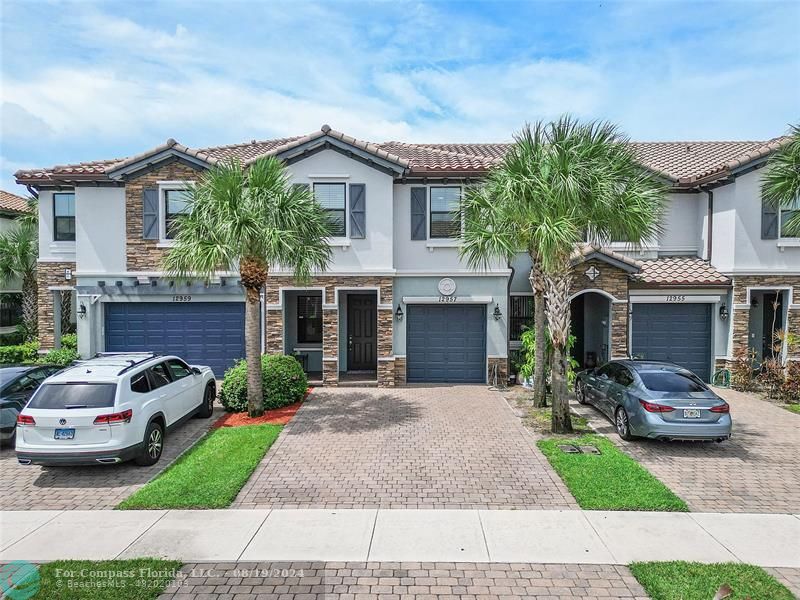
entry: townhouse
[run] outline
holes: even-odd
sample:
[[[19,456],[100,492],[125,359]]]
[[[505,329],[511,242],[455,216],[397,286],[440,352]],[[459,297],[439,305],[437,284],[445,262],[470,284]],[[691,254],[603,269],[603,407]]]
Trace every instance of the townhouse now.
[[[22,282],[17,278],[0,283],[0,335],[10,334],[15,332],[22,319]],[[6,234],[17,227],[19,218],[29,212],[30,208],[27,199],[12,193],[0,190],[0,234]]]
[[[184,209],[183,191],[205,169],[232,157],[246,161],[262,155],[275,155],[286,163],[295,183],[309,185],[336,225],[331,266],[301,286],[287,273],[274,268],[263,298],[262,350],[292,354],[327,386],[355,379],[390,386],[421,382],[483,383],[505,379],[523,327],[533,317],[528,258],[522,253],[510,265],[498,261],[479,271],[469,269],[459,257],[460,221],[451,216],[465,187],[478,182],[506,152],[509,144],[425,144],[365,142],[324,126],[310,135],[198,149],[185,147],[174,140],[133,157],[19,171],[15,178],[39,196],[40,223],[39,302],[41,342],[44,348],[59,345],[61,291],[74,289],[80,352],[84,357],[99,351],[148,350],[176,353],[212,366],[218,376],[243,354],[243,294],[235,271],[221,272],[212,281],[178,280],[163,272],[160,261],[172,243],[174,217]],[[760,357],[773,352],[769,333],[774,326],[800,332],[800,239],[785,237],[783,227],[790,210],[773,211],[761,205],[760,179],[766,159],[786,140],[779,138],[769,141],[635,143],[643,167],[655,172],[672,186],[660,236],[636,248],[622,241],[602,248],[589,241],[575,248],[572,312],[576,359],[585,366],[624,356],[671,360],[686,365],[707,381],[741,349],[754,348]]]

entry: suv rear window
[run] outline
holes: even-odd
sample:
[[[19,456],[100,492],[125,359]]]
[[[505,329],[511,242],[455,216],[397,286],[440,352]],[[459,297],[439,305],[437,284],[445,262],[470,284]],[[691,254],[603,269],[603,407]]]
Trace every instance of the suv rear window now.
[[[66,383],[64,384],[45,384],[41,386],[28,404],[28,408],[45,409],[93,408],[113,407],[114,403],[116,384],[110,383]]]
[[[707,387],[695,376],[689,373],[671,372],[640,372],[639,374],[645,387],[651,391],[680,393],[699,392],[707,391]]]

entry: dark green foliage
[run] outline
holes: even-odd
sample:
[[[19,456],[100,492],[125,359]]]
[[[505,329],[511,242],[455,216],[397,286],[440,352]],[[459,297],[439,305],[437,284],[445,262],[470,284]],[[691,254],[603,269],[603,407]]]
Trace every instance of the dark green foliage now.
[[[262,355],[261,360],[264,405],[265,410],[280,408],[296,402],[302,399],[308,387],[307,378],[300,364],[294,357],[285,355]],[[246,362],[242,360],[233,367],[226,371],[221,389],[220,400],[225,409],[230,412],[242,412],[248,410],[247,399],[247,375]]]

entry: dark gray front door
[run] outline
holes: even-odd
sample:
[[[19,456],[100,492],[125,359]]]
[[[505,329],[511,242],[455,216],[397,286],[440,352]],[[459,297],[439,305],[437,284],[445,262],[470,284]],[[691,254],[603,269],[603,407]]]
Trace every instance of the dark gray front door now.
[[[689,369],[705,381],[710,381],[711,345],[711,304],[642,304],[638,303],[633,305],[632,328],[632,354],[634,358],[669,361]]]
[[[148,351],[179,356],[191,364],[210,366],[217,378],[222,378],[225,371],[239,359],[244,357],[244,302],[197,302],[185,303],[139,302],[135,303],[105,303],[105,348],[107,352],[136,351]]]
[[[486,311],[484,305],[409,305],[407,312],[406,340],[407,350],[407,382],[481,383],[486,383]]]
[[[347,371],[368,370],[377,370],[377,312],[376,295],[348,294],[347,299],[347,326],[348,344]]]

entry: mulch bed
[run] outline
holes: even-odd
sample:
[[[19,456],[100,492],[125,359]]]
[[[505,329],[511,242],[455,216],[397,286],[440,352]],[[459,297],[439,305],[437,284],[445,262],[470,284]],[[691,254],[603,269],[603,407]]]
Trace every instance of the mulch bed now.
[[[231,413],[226,413],[217,420],[212,427],[212,429],[223,427],[233,427],[249,425],[258,425],[265,424],[286,425],[296,413],[311,392],[313,388],[309,388],[302,400],[287,406],[277,409],[267,410],[262,416],[254,418],[249,417],[247,412]]]

